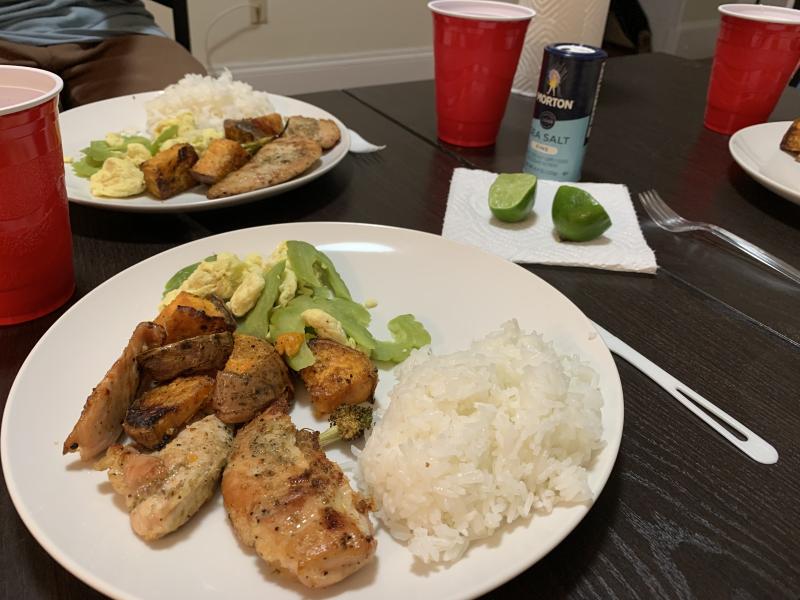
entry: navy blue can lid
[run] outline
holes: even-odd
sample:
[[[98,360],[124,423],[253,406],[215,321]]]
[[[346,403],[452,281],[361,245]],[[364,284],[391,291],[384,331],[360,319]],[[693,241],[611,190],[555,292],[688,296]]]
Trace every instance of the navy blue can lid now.
[[[600,48],[579,43],[569,42],[549,44],[545,49],[546,52],[560,56],[578,60],[584,60],[591,61],[601,59],[606,59],[608,56],[606,52]]]

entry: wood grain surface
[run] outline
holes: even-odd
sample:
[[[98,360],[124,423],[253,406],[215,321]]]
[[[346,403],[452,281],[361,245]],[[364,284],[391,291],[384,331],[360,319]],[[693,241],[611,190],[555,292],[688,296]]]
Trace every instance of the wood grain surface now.
[[[656,277],[531,265],[527,267],[569,297],[582,311],[772,442],[781,454],[777,465],[757,465],[730,446],[648,379],[622,360],[618,362],[626,404],[624,433],[619,458],[607,486],[586,517],[565,541],[532,568],[488,595],[494,598],[797,598],[800,594],[800,512],[797,507],[800,465],[800,367],[795,292],[760,274],[759,268],[701,240],[671,241],[644,227],[663,267]],[[441,147],[423,130],[432,124],[431,83],[413,84],[309,95],[302,98],[331,112],[372,142],[388,145],[380,154],[350,155],[333,171],[303,188],[254,204],[186,215],[142,215],[115,213],[79,206],[71,206],[78,290],[73,301],[123,269],[165,249],[212,234],[250,226],[297,221],[359,221],[441,232],[451,171],[458,166],[510,169],[522,150],[511,142],[521,132],[523,149],[531,113],[518,108],[520,124],[506,122],[499,146],[476,156]],[[717,216],[738,233],[791,261],[800,243],[796,214],[775,197],[757,202],[770,192],[753,187],[717,155],[725,146],[703,136],[702,130],[672,123],[689,109],[678,107],[655,120],[646,73],[693,84],[684,97],[703,93],[702,65],[657,57],[611,60],[606,82],[627,83],[633,91],[626,119],[610,118],[617,110],[603,99],[586,163],[595,180],[624,181],[633,189],[654,185],[688,217]],[[2,486],[0,493],[0,598],[73,599],[102,598],[59,566],[26,531]],[[675,177],[686,177],[687,159],[643,164],[640,138],[657,139],[660,135],[683,156],[698,138],[705,138],[701,173],[689,170],[690,180],[723,177],[713,183],[713,205],[679,203]],[[26,354],[62,311],[24,325],[0,328],[0,397],[2,404]],[[410,111],[387,119],[390,104]],[[427,599],[423,582],[414,596]],[[709,264],[726,271],[709,276]],[[387,105],[375,99],[394,98]]]
[[[736,165],[727,149],[728,137],[706,130],[702,123],[710,64],[663,54],[650,54],[614,58],[607,63],[583,170],[583,181],[625,183],[633,194],[654,187],[674,210],[688,219],[714,223],[742,236],[800,269],[800,206],[788,202],[758,184]],[[635,201],[646,238],[655,251],[661,269],[707,293],[800,344],[800,287],[705,233],[671,234],[656,227]],[[436,139],[433,81],[362,88],[348,91],[356,98],[473,167],[496,172],[521,171],[532,118],[533,99],[512,94],[495,147],[472,149],[451,146]],[[788,87],[769,120],[788,120],[800,117],[800,90]]]

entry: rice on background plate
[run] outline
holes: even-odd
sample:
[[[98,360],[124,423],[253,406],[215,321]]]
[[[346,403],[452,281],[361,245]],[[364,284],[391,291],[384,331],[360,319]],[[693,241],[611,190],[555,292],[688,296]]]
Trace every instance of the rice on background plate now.
[[[224,118],[235,119],[258,116],[276,112],[266,92],[253,90],[252,86],[244,82],[234,80],[229,70],[225,69],[217,78],[198,74],[188,74],[176,83],[166,87],[162,94],[146,103],[147,126],[150,131],[161,120],[175,117],[179,113],[188,111],[194,114],[197,129],[212,128],[222,130]]]
[[[397,383],[389,394],[390,405],[374,428],[359,456],[359,480],[378,505],[377,516],[396,539],[407,542],[410,552],[425,562],[457,560],[472,541],[489,536],[504,523],[537,512],[547,514],[559,503],[582,503],[592,500],[586,469],[603,446],[601,416],[602,400],[596,372],[576,357],[560,355],[538,333],[524,333],[514,319],[482,339],[473,342],[468,350],[435,357],[421,349],[396,368]]]

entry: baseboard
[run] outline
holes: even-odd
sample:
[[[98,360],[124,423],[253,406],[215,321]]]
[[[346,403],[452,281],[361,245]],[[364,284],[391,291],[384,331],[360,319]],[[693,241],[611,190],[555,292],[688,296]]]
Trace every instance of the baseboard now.
[[[257,89],[267,90],[273,93],[288,95],[347,88],[429,79],[433,77],[433,59],[432,48],[409,48],[353,54],[271,61],[256,63],[238,63],[214,66],[218,68],[225,66],[230,69],[235,78],[249,83]]]

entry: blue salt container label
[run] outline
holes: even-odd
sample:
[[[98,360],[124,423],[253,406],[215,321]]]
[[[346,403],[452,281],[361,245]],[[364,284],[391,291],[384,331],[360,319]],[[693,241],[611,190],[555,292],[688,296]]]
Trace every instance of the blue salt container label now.
[[[562,43],[548,46],[545,51],[537,92],[533,118],[523,170],[540,178],[564,181],[576,181],[580,179],[582,162],[588,141],[598,93],[607,54],[601,49],[579,44]]]

